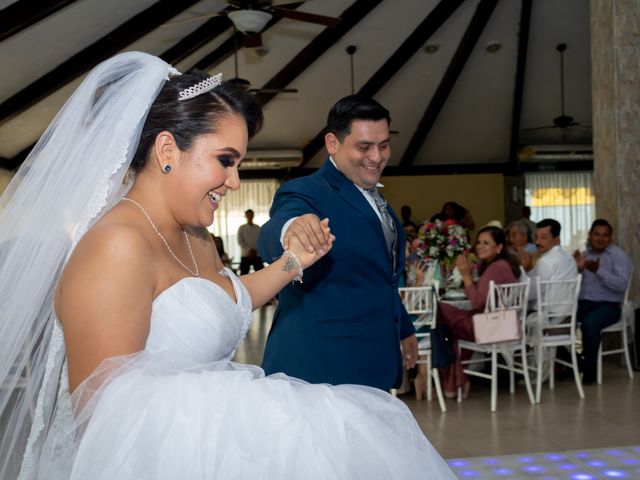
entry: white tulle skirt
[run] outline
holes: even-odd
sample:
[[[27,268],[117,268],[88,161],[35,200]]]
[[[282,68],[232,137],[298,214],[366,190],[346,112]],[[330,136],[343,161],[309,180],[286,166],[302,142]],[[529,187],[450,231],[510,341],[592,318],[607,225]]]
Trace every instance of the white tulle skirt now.
[[[266,377],[259,367],[236,364],[228,361],[196,366],[174,358],[143,353],[105,362],[95,374],[78,388],[69,402],[71,415],[62,412],[47,439],[40,465],[40,478],[105,479],[279,479],[451,479],[456,478],[445,462],[429,443],[404,404],[386,393],[370,387],[314,385],[279,374]]]

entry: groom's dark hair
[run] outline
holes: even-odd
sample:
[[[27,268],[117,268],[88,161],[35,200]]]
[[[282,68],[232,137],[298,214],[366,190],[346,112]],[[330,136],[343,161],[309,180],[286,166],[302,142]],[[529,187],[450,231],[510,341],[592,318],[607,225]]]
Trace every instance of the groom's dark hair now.
[[[358,95],[349,95],[339,100],[331,109],[328,115],[327,124],[325,129],[325,133],[333,133],[341,143],[351,132],[351,125],[354,120],[366,120],[371,121],[386,120],[389,125],[391,121],[390,112],[374,99]]]

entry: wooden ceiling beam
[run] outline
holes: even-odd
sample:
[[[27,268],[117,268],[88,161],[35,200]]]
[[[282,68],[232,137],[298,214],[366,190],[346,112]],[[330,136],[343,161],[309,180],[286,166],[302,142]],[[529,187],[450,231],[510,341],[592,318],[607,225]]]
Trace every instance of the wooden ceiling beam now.
[[[197,0],[182,0],[178,3],[174,0],[161,0],[138,14],[111,32],[32,83],[5,101],[0,106],[0,124],[7,121],[88,71],[100,62],[110,57],[199,1]]]
[[[411,165],[415,157],[425,141],[455,84],[493,12],[498,0],[481,0],[474,14],[448,67],[415,131],[399,163],[400,167]]]
[[[217,16],[206,22],[193,32],[159,56],[169,64],[175,64],[183,60],[188,56],[225,31],[232,25],[226,16]],[[192,68],[196,68],[204,70],[223,60],[233,53],[234,45],[234,40],[232,36],[231,38],[227,40],[217,49],[202,60]],[[10,159],[0,159],[0,168],[4,168],[8,170],[13,170],[19,167],[26,158],[35,145],[35,143],[27,147]],[[280,19],[274,18],[267,25],[263,31],[269,28]],[[236,33],[238,44],[242,42],[243,33]],[[296,7],[302,4],[302,2],[292,5],[292,7]]]
[[[362,95],[372,97],[393,77],[416,52],[448,19],[465,0],[441,0],[418,26],[385,62],[357,92]],[[303,166],[310,161],[313,157],[324,145],[324,130],[322,130],[303,148]]]
[[[205,22],[197,29],[182,39],[159,56],[169,64],[176,64],[183,60],[227,30],[231,27],[231,23],[226,16],[216,16]]]
[[[33,1],[25,0],[18,0],[0,11],[0,42],[5,40],[75,2],[77,0],[39,0],[36,7]]]
[[[28,155],[35,145],[35,142],[21,151],[10,159],[6,159],[4,158],[0,159],[0,168],[7,170],[12,171],[18,168],[24,161]]]
[[[526,69],[526,64],[528,49],[532,7],[533,0],[522,0],[518,41],[518,52],[513,103],[510,145],[508,155],[508,162],[505,173],[511,175],[517,174],[519,165],[518,153],[523,97],[524,84]]]
[[[206,71],[212,68],[232,55],[233,55],[236,45],[241,45],[244,34],[236,31],[231,37],[226,40],[214,50],[208,54],[191,67],[191,69],[196,69]]]
[[[284,67],[278,73],[262,86],[263,89],[277,89],[284,88],[288,85],[311,65],[343,36],[379,4],[383,0],[357,0],[340,15],[341,21],[336,27],[326,28],[318,35],[304,48]],[[257,95],[263,105],[267,103],[275,97],[276,93],[265,93]]]

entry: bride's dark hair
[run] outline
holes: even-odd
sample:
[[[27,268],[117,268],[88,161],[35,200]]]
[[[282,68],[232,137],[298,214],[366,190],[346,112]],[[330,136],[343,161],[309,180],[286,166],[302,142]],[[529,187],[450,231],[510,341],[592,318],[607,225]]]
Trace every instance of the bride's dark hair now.
[[[131,163],[132,170],[138,172],[146,165],[149,152],[158,134],[163,131],[171,132],[181,150],[188,150],[198,136],[215,132],[217,125],[232,113],[240,114],[246,122],[249,138],[253,137],[261,129],[263,121],[263,113],[259,102],[253,95],[243,90],[231,81],[227,81],[209,91],[187,100],[179,100],[179,92],[196,84],[210,76],[200,70],[194,70],[179,76],[171,77],[164,85],[151,107],[143,127],[138,147]]]

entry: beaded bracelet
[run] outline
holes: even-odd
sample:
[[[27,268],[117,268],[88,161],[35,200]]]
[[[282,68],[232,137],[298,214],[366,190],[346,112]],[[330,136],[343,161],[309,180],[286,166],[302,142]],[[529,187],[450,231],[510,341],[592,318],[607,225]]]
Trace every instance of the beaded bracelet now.
[[[287,250],[283,253],[282,258],[286,257],[284,265],[282,268],[283,271],[290,272],[295,268],[299,269],[298,270],[298,274],[293,278],[292,282],[298,282],[303,283],[303,269],[300,261],[297,255],[292,251]]]

